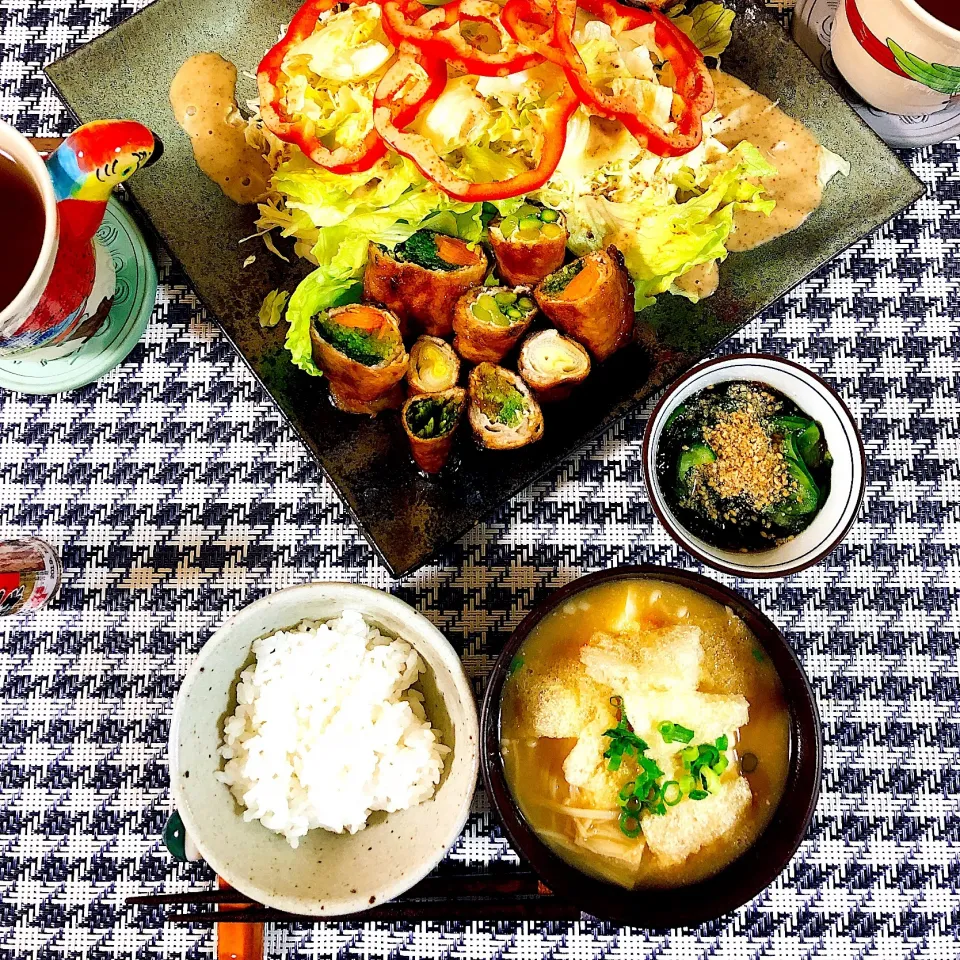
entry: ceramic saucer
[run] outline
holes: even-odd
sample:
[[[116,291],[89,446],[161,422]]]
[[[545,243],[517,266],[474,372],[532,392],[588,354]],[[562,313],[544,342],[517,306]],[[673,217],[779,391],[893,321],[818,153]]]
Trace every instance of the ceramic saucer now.
[[[28,394],[54,394],[79,388],[93,382],[124,361],[139,341],[149,321],[156,300],[157,276],[153,261],[140,231],[130,215],[117,199],[110,198],[97,238],[112,258],[117,277],[115,299],[107,320],[96,334],[75,347],[69,344],[40,350],[18,356],[0,357],[0,387]]]

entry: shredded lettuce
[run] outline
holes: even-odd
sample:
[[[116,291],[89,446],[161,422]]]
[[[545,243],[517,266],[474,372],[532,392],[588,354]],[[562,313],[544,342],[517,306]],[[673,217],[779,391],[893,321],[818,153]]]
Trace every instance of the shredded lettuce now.
[[[775,201],[765,197],[757,179],[777,172],[754,146],[744,142],[715,162],[679,170],[672,179],[673,197],[665,202],[663,191],[650,188],[637,192],[635,198],[619,201],[596,195],[579,195],[574,203],[561,196],[547,200],[564,212],[570,237],[569,246],[579,256],[612,242],[621,250],[635,286],[637,311],[653,304],[656,296],[669,290],[675,279],[695,266],[727,257],[726,245],[737,209],[771,212]],[[547,197],[550,191],[541,191],[541,196]]]

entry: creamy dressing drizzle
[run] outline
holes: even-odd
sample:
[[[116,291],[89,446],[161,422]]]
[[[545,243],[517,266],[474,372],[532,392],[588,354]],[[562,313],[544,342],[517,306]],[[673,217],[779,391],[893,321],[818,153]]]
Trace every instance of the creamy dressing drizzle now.
[[[267,193],[271,170],[262,154],[248,143],[244,135],[245,124],[238,108],[236,97],[237,67],[216,53],[200,53],[186,60],[172,81],[169,96],[177,122],[189,136],[197,165],[230,199],[239,204],[253,204]]]
[[[735,215],[734,228],[726,245],[730,252],[750,250],[796,229],[820,206],[823,196],[820,174],[823,151],[815,135],[801,123],[785,114],[773,102],[738,79],[718,71],[712,71],[717,97],[717,106],[724,118],[715,136],[730,149],[745,139],[750,141],[778,168],[778,175],[762,180],[767,194],[776,200],[776,207],[769,216],[756,212],[739,212]]]

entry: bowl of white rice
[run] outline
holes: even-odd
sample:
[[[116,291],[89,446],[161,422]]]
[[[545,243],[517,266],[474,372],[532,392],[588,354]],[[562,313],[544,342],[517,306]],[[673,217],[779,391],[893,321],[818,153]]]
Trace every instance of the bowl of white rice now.
[[[252,899],[281,910],[318,916],[340,916],[368,909],[402,894],[429,873],[458,840],[468,815],[478,776],[478,720],[474,697],[458,655],[438,629],[401,599],[371,588],[347,583],[316,583],[285,589],[256,602],[231,617],[206,643],[184,680],[175,704],[170,736],[170,773],[173,798],[187,833],[202,857],[223,879]]]

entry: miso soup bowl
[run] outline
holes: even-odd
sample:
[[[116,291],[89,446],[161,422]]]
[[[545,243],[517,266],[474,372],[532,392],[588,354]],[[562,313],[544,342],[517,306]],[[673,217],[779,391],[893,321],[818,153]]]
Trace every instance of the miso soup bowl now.
[[[555,895],[602,920],[654,930],[700,925],[731,912],[758,896],[789,865],[811,822],[819,793],[822,773],[823,736],[814,694],[799,660],[777,627],[752,603],[725,586],[695,573],[655,566],[624,566],[579,578],[554,593],[533,608],[510,637],[495,663],[483,702],[481,714],[481,769],[486,792],[513,846]],[[520,811],[507,782],[500,747],[502,696],[513,658],[535,627],[549,614],[585,590],[615,580],[653,579],[689,588],[732,609],[750,629],[779,674],[791,716],[790,763],[783,797],[770,823],[752,847],[713,877],[678,888],[631,890],[586,874],[560,857],[543,842]]]
[[[866,466],[864,447],[856,421],[835,389],[820,377],[793,361],[767,355],[744,354],[718,358],[695,367],[671,385],[654,409],[646,429],[643,446],[643,466],[648,495],[653,510],[672,538],[698,560],[727,574],[759,579],[786,577],[820,563],[845,539],[858,515],[865,494]],[[695,394],[714,385],[737,380],[760,382],[773,388],[792,400],[801,410],[822,425],[827,446],[834,459],[829,496],[810,526],[790,541],[764,551],[745,553],[719,549],[690,533],[673,513],[658,479],[656,461],[661,435],[672,413]]]

